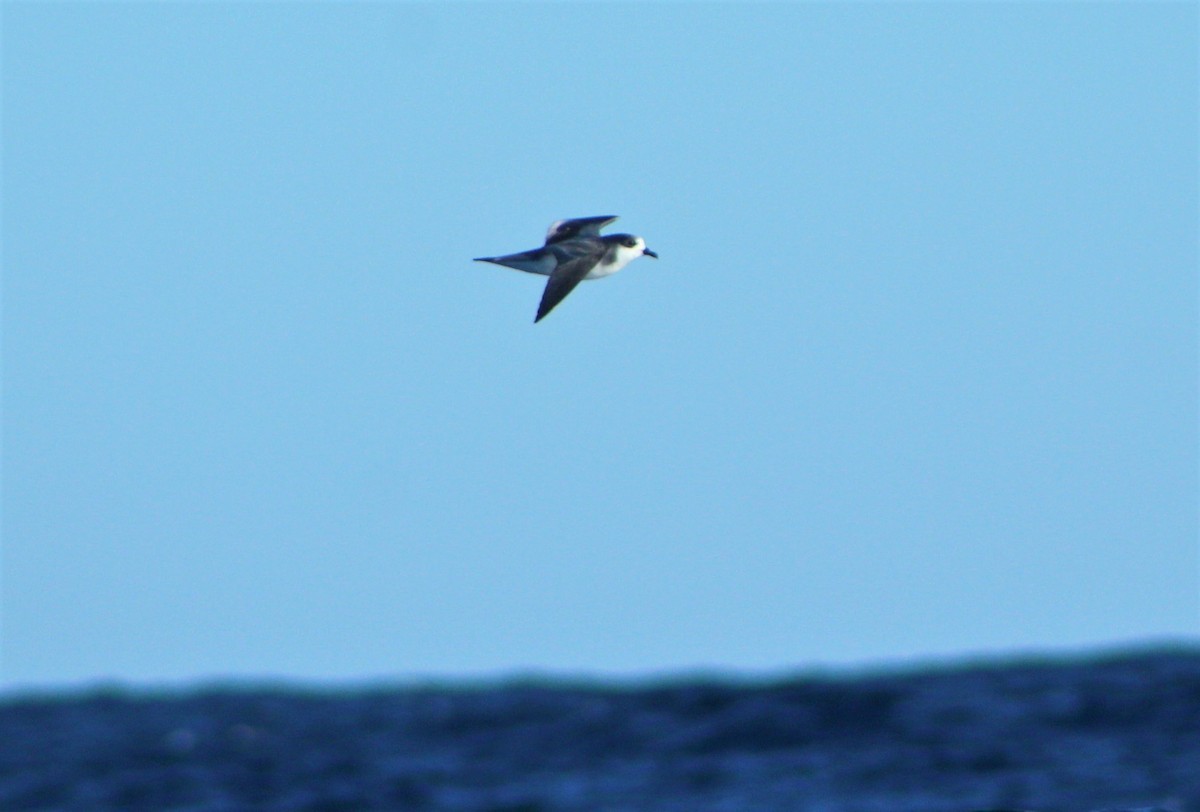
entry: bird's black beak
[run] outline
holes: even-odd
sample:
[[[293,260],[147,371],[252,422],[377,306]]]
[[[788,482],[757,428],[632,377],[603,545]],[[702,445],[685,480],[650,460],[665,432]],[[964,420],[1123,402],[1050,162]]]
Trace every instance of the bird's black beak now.
[[[659,254],[647,248],[643,250],[643,255],[649,256],[656,259],[657,259]]]

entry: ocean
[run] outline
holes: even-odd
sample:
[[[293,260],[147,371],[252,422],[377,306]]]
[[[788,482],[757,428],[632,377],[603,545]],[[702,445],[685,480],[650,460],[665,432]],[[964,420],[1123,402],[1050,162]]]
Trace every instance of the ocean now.
[[[1064,659],[999,661],[871,673],[804,673],[769,679],[700,678],[594,681],[531,678],[490,683],[402,685],[336,689],[228,684],[164,691],[112,686],[67,692],[0,694],[0,809],[24,812],[135,812],[139,810],[305,812],[425,811],[504,812],[967,812],[971,810],[1036,810],[1052,812],[1155,808],[1175,812],[1200,812],[1200,650],[1186,648]]]

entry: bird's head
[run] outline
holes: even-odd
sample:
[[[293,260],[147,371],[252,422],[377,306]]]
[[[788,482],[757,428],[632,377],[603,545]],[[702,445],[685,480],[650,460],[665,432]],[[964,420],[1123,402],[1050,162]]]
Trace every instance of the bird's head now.
[[[643,255],[658,259],[658,254],[647,247],[643,238],[635,235],[621,234],[623,235],[613,235],[619,239],[618,246],[618,253],[619,257],[624,263]]]

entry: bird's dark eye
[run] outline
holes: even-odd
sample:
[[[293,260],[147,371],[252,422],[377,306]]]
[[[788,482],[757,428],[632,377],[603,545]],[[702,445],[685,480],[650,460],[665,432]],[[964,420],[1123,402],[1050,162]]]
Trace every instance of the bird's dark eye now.
[[[622,242],[627,247],[634,247],[636,244],[636,240],[632,238],[628,238]]]

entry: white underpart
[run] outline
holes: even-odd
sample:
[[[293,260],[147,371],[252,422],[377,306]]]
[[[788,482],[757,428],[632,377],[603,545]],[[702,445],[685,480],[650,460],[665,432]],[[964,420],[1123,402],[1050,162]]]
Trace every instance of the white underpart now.
[[[619,271],[633,260],[643,255],[645,248],[645,243],[642,238],[636,237],[634,246],[630,247],[618,244],[614,255],[611,261],[606,263],[602,260],[583,278],[587,279],[594,279],[609,276]]]

